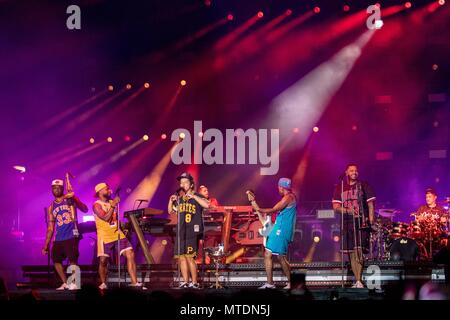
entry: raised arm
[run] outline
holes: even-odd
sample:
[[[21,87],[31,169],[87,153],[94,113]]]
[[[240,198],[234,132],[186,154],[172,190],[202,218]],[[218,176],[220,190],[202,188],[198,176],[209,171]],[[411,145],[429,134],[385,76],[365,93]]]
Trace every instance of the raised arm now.
[[[209,200],[208,200],[205,198],[199,196],[193,193],[188,193],[187,195],[191,198],[192,198],[198,202],[203,208],[208,209],[210,206]]]
[[[177,200],[177,196],[176,195],[172,195],[169,199],[168,206],[168,212],[169,214],[173,214],[176,213],[176,209],[173,203],[173,202]]]
[[[115,198],[112,203],[111,207],[107,212],[103,210],[102,206],[96,202],[93,207],[94,214],[95,214],[101,219],[105,221],[110,222],[118,202]]]
[[[270,214],[281,211],[287,207],[290,202],[292,202],[292,196],[291,194],[287,194],[277,203],[271,208],[260,208],[254,199],[251,203],[253,208],[257,211],[261,213]]]

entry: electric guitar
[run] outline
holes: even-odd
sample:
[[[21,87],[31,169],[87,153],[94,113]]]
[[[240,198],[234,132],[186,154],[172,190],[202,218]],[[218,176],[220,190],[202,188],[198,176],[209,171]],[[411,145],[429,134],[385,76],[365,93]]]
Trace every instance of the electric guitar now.
[[[261,212],[256,212],[257,215],[262,226],[258,231],[261,236],[263,236],[263,242],[264,248],[266,245],[267,237],[268,237],[272,230],[274,225],[272,222],[271,217],[270,215],[259,213]],[[245,192],[247,193],[248,199],[251,202],[255,200],[255,196],[253,192],[249,190]]]

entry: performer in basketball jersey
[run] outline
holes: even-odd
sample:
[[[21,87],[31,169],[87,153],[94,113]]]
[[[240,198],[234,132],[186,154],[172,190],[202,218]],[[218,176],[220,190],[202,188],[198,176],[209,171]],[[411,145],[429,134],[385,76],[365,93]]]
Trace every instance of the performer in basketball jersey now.
[[[120,240],[120,249],[119,256],[124,254],[127,260],[127,269],[131,279],[131,286],[146,289],[143,284],[137,281],[135,257],[133,249],[130,243],[121,230],[118,230],[117,207],[121,199],[117,196],[112,200],[112,192],[109,186],[105,183],[100,183],[95,186],[95,196],[99,199],[94,203],[93,208],[97,232],[97,255],[99,259],[99,273],[101,284],[99,287],[102,291],[108,288],[106,283],[107,279],[108,265],[108,261],[111,251],[118,248]]]
[[[276,219],[274,226],[267,239],[266,243],[264,259],[267,276],[267,283],[260,287],[260,289],[274,289],[276,287],[273,281],[273,264],[272,257],[273,255],[277,256],[282,268],[284,274],[287,278],[288,282],[284,289],[289,290],[290,288],[290,266],[287,257],[288,246],[293,241],[297,209],[297,203],[295,194],[292,192],[291,181],[289,178],[280,178],[278,184],[278,191],[282,199],[272,208],[260,208],[252,194],[253,193],[248,193],[249,200],[251,203],[255,211],[265,214],[273,214],[277,212],[280,212]]]
[[[177,212],[178,220],[179,233],[177,233],[175,252],[175,256],[178,260],[182,274],[183,280],[179,285],[180,288],[188,288],[199,289],[197,277],[197,265],[195,261],[197,254],[199,242],[203,234],[204,229],[202,216],[204,208],[209,208],[209,201],[198,193],[194,192],[195,185],[193,177],[188,173],[184,173],[177,178],[185,194],[182,198],[176,195],[172,195],[169,200],[168,207],[168,212],[173,214]],[[192,279],[191,283],[188,281]]]
[[[332,203],[334,211],[339,215],[343,215],[342,219],[343,223],[342,230],[343,228],[342,243],[343,251],[348,254],[352,270],[355,276],[356,281],[352,287],[355,288],[365,288],[362,279],[364,264],[364,254],[368,252],[370,237],[370,226],[374,221],[375,203],[376,197],[374,192],[370,185],[366,182],[358,179],[359,175],[357,164],[348,164],[346,168],[343,180],[340,184],[336,185],[333,196]]]
[[[49,245],[53,237],[54,232],[56,232],[51,254],[55,269],[63,284],[56,290],[74,290],[79,289],[75,283],[67,283],[67,278],[63,268],[62,263],[68,258],[70,265],[77,265],[79,253],[78,248],[78,232],[75,224],[77,220],[76,213],[77,208],[86,213],[88,210],[87,206],[76,197],[73,192],[64,195],[64,184],[63,180],[57,179],[52,181],[52,192],[55,199],[47,210],[48,222],[46,238],[42,253],[47,256],[49,249]],[[72,214],[71,206],[75,207],[74,216]]]

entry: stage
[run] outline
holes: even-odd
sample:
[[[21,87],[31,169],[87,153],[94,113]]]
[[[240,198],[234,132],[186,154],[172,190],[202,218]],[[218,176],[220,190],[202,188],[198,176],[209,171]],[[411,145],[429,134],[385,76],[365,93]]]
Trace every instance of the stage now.
[[[429,263],[414,263],[410,264],[401,262],[381,261],[371,261],[366,263],[363,275],[363,280],[372,291],[383,291],[383,287],[411,281],[422,283],[430,281],[437,284],[443,284],[445,280],[444,270],[442,266]],[[314,262],[310,263],[291,263],[291,269],[293,273],[300,273],[306,276],[306,284],[308,288],[327,290],[344,287],[350,287],[355,280],[349,266],[346,262],[342,273],[340,262]],[[219,265],[219,283],[228,290],[247,289],[254,289],[264,284],[266,280],[264,265],[260,263],[253,264],[237,264]],[[168,264],[156,264],[152,265],[137,265],[137,280],[145,283],[151,290],[165,290],[175,287],[178,281],[176,266]],[[54,267],[40,266],[22,266],[23,276],[27,281],[17,282],[17,289],[23,289],[34,288],[45,289],[58,287],[53,268]],[[200,282],[204,289],[214,285],[216,280],[214,265],[199,265],[199,272]],[[95,286],[98,282],[98,270],[96,265],[81,265],[81,285],[87,284]],[[110,266],[109,270],[108,281],[110,287],[118,286],[119,280],[117,266]],[[280,265],[274,264],[274,281],[280,288],[284,287],[286,281],[281,272]],[[122,266],[120,280],[121,284],[126,286],[130,279],[126,271],[126,266]]]

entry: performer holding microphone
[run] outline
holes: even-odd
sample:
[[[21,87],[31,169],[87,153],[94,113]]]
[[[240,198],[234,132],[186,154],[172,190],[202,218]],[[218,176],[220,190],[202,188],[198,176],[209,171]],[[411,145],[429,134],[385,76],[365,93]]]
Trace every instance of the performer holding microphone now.
[[[108,261],[111,251],[120,247],[119,257],[124,254],[127,260],[127,267],[131,280],[130,287],[138,287],[146,290],[142,283],[137,282],[135,257],[133,249],[130,243],[118,226],[117,207],[120,201],[118,195],[112,200],[112,191],[106,183],[100,183],[95,186],[95,196],[99,199],[94,203],[93,208],[97,232],[97,255],[99,259],[99,274],[101,282],[100,289],[103,290],[107,289],[106,281],[108,269]]]
[[[203,215],[203,209],[209,208],[209,201],[202,196],[194,191],[195,185],[193,177],[189,173],[185,172],[177,178],[179,182],[181,190],[180,191],[185,194],[181,196],[173,195],[169,198],[168,207],[169,213],[178,215],[176,244],[175,245],[175,257],[178,261],[183,279],[178,288],[188,288],[199,289],[198,278],[197,274],[198,270],[195,260],[198,249],[198,245],[204,230],[202,213]],[[190,283],[190,278],[193,281]]]

